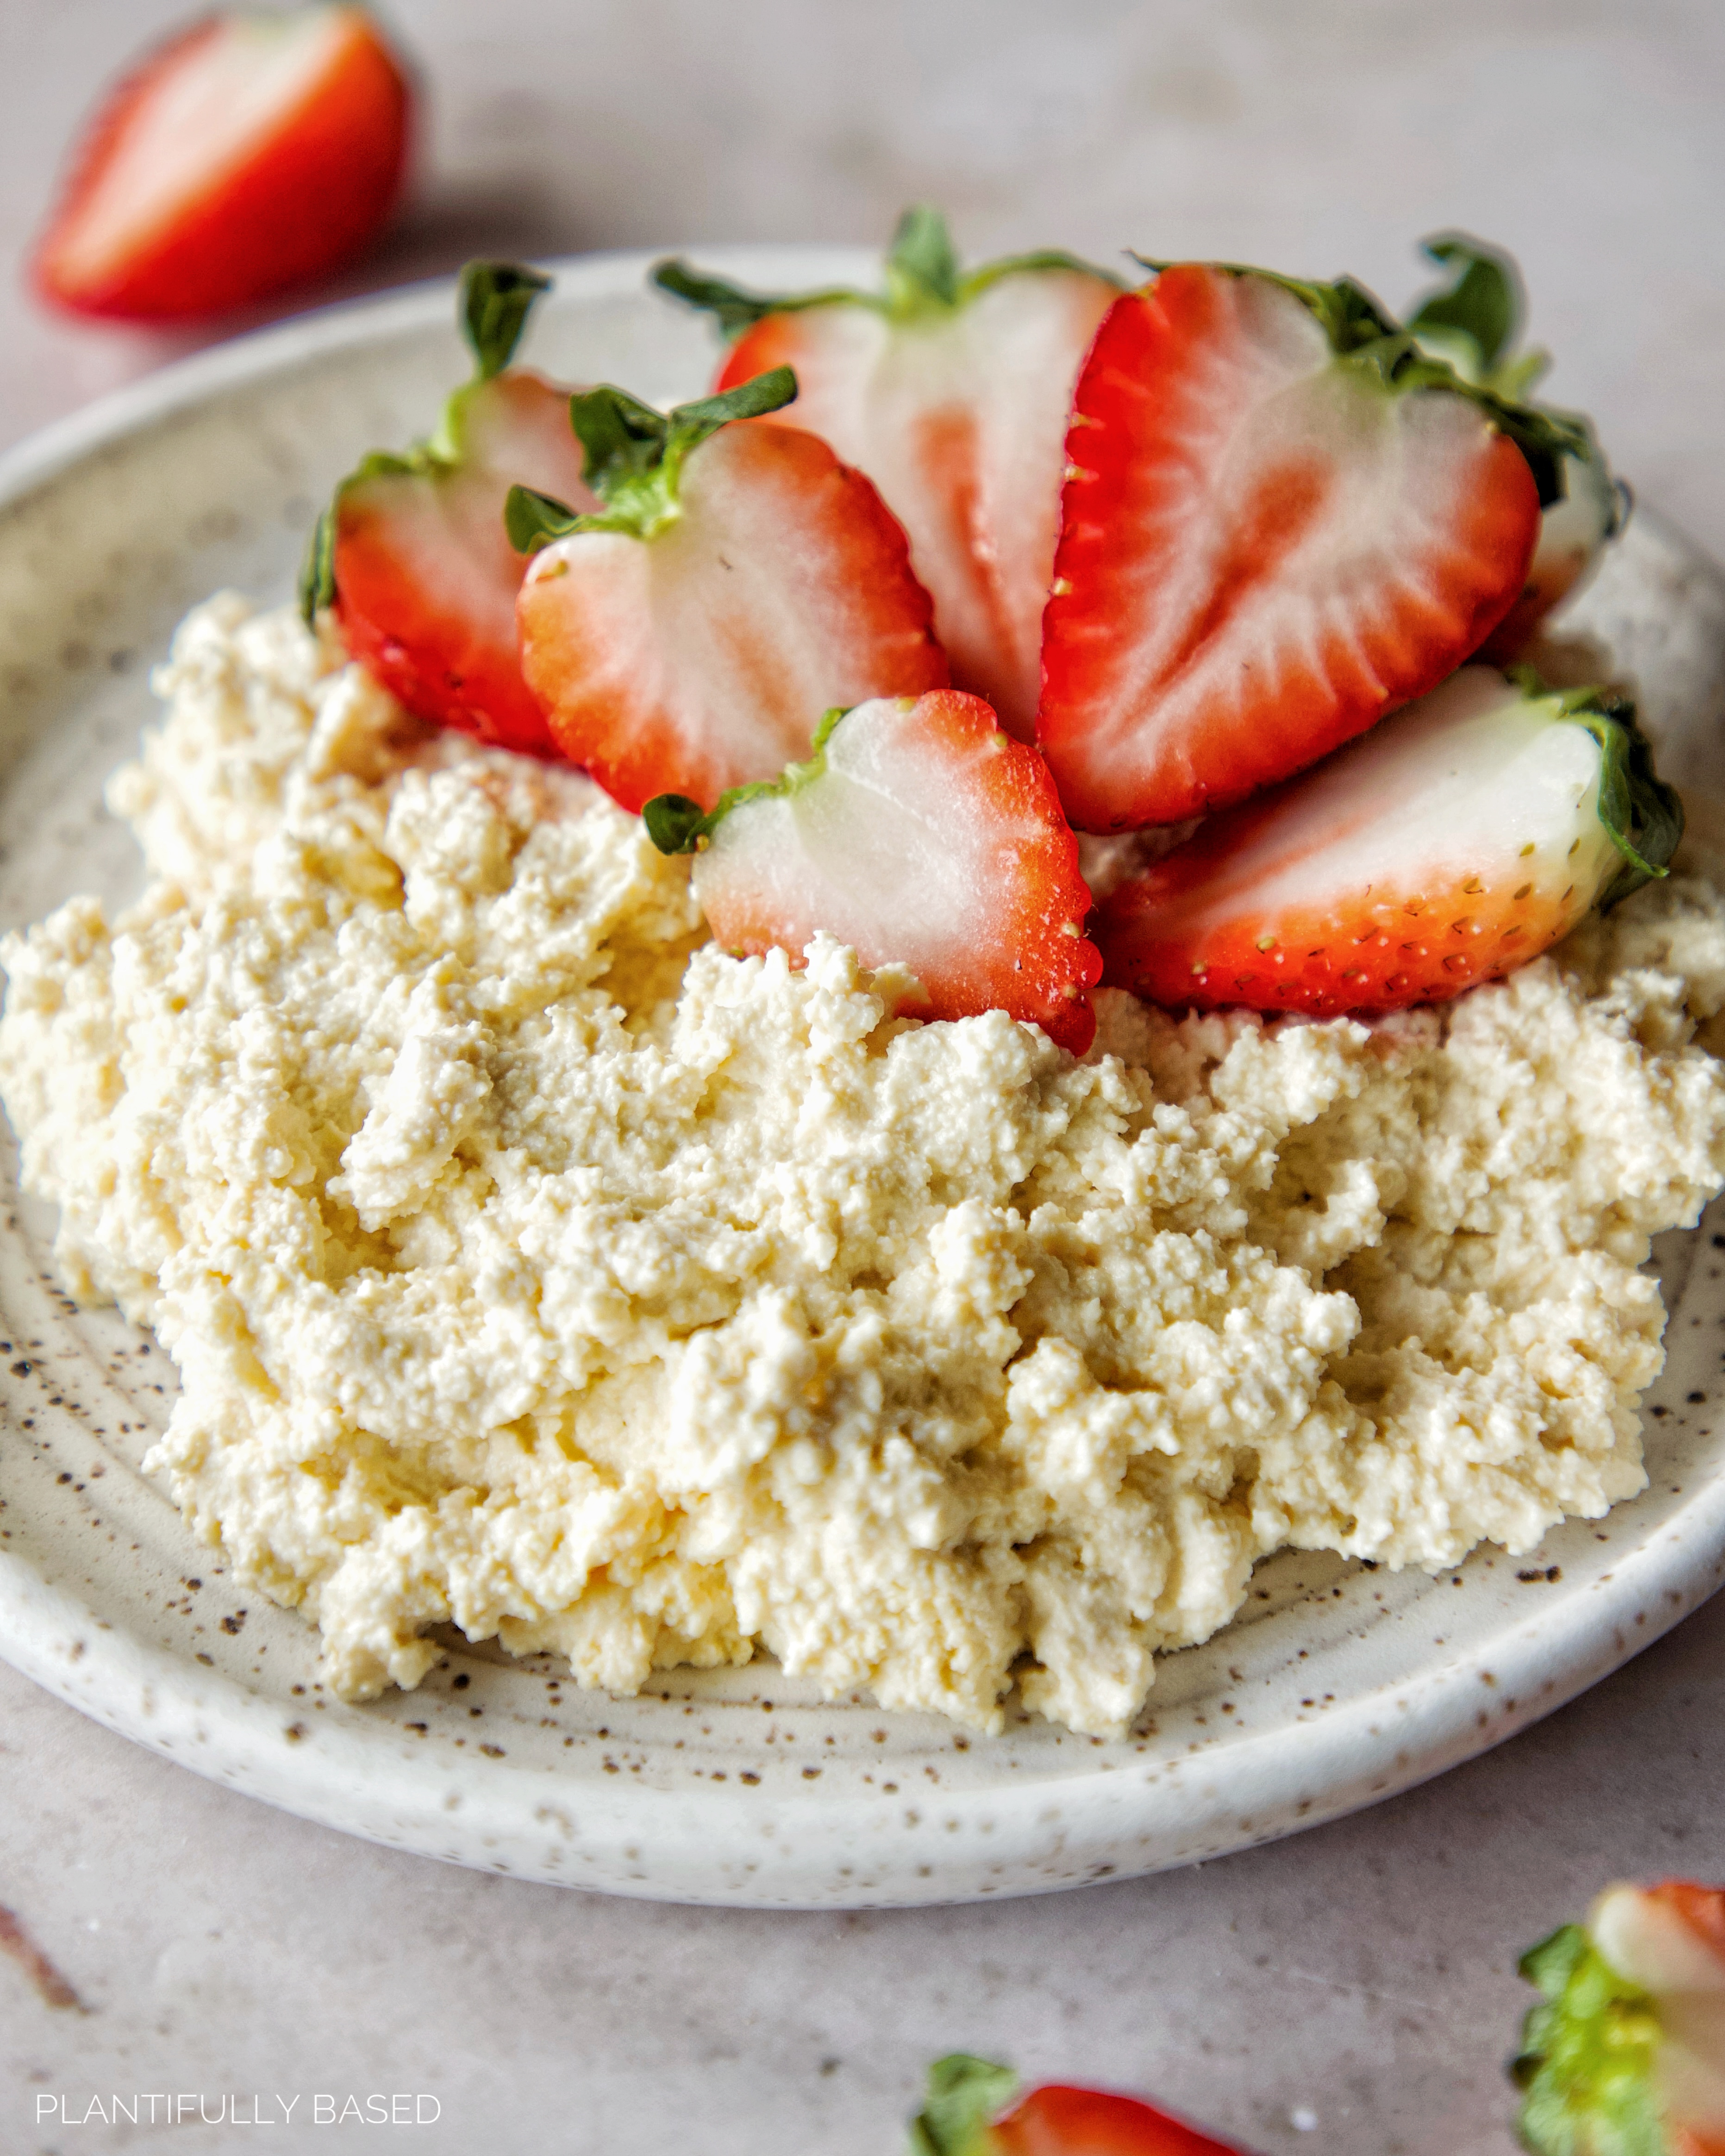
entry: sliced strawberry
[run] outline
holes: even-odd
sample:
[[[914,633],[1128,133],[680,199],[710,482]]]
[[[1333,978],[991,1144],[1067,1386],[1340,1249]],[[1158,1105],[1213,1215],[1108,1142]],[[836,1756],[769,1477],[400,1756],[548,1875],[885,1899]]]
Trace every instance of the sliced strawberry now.
[[[109,95],[76,150],[70,177],[36,254],[35,280],[47,297],[80,312],[136,319],[183,319],[221,313],[331,267],[357,250],[383,222],[398,194],[406,155],[411,97],[403,70],[364,8],[336,3],[287,12],[228,12],[205,18],[151,53]]]
[[[1542,495],[1556,496],[1556,461],[1574,432],[1474,387],[1420,352],[1357,286],[1297,285],[1254,271],[1183,264],[1116,302],[1091,348],[1076,396],[1055,579],[1045,619],[1040,737],[1075,825],[1100,832],[1183,820],[1306,766],[1450,674],[1501,619],[1522,587],[1535,543]]]
[[[1040,757],[1005,734],[988,705],[960,691],[940,690],[916,698],[878,698],[825,717],[807,762],[792,766],[776,783],[742,787],[703,817],[698,803],[673,795],[647,803],[647,828],[663,850],[695,852],[694,888],[717,942],[738,954],[759,955],[776,947],[798,958],[818,931],[837,936],[870,968],[897,961],[913,970],[928,996],[916,1014],[945,1020],[998,1009],[1038,1025],[1076,1055],[1089,1047],[1096,1024],[1086,993],[1100,973],[1100,957],[1082,933],[1091,896],[1077,868],[1077,849]]]
[[[509,533],[519,548],[538,547],[517,603],[524,671],[558,747],[629,809],[669,791],[712,805],[728,788],[772,777],[808,751],[815,717],[829,705],[945,686],[947,664],[930,627],[932,603],[910,567],[904,534],[869,481],[813,436],[793,428],[730,424],[775,410],[795,393],[794,377],[786,368],[663,415],[612,387],[575,398],[571,407],[600,513],[582,515],[523,487],[510,495]]]
[[[1524,308],[1519,274],[1507,254],[1461,234],[1445,234],[1424,242],[1425,253],[1450,272],[1449,282],[1424,299],[1406,325],[1425,351],[1449,362],[1465,380],[1521,403],[1551,364],[1543,351],[1517,352]],[[1480,649],[1479,655],[1497,665],[1518,657],[1545,618],[1593,572],[1607,543],[1622,530],[1630,508],[1627,489],[1613,477],[1591,427],[1584,416],[1538,404],[1533,408],[1578,430],[1580,444],[1559,459],[1563,495],[1543,508],[1537,547],[1522,593]]]
[[[569,391],[528,370],[506,369],[535,299],[551,280],[514,264],[475,263],[463,273],[459,313],[475,359],[475,377],[449,399],[439,434],[405,454],[375,454],[341,485],[315,534],[301,593],[309,620],[321,605],[331,608],[350,652],[416,714],[502,746],[547,756],[557,753],[542,714],[521,674],[515,604],[526,566],[505,531],[504,509],[511,485],[521,481],[567,498],[583,510],[603,507],[583,485],[582,451],[569,427]]]
[[[1725,1891],[1672,1880],[1651,1889],[1615,1886],[1597,1899],[1584,1925],[1568,1924],[1522,1958],[1521,1972],[1544,1996],[1528,2015],[1511,2074],[1527,2094],[1517,2123],[1524,2147],[1542,2156],[1725,2156]]]
[[[866,472],[907,531],[914,567],[935,600],[935,624],[960,686],[985,697],[1015,737],[1033,739],[1040,680],[1041,617],[1053,569],[1067,412],[1084,352],[1119,288],[1117,281],[1065,254],[1040,253],[997,261],[962,276],[943,219],[921,208],[905,213],[887,260],[884,294],[829,290],[797,295],[752,295],[671,261],[655,271],[660,287],[711,311],[737,341],[717,379],[721,391],[780,364],[795,368],[799,393],[782,419],[822,436],[842,459]]]
[[[1608,902],[1665,870],[1683,826],[1677,797],[1657,780],[1631,712],[1585,690],[1555,695],[1472,665],[1322,766],[1206,823],[1190,841],[1109,896],[1096,929],[1108,981],[1168,1007],[1236,1005],[1328,1015],[1440,1001],[1520,965],[1563,935],[1596,902]]]
[[[930,2070],[927,2102],[911,2130],[911,2156],[1242,2156],[1232,2144],[1224,2144],[1137,2099],[1086,2087],[1050,2083],[1037,2087],[1006,2109],[1017,2083],[1011,2070],[960,2053],[939,2061]]]

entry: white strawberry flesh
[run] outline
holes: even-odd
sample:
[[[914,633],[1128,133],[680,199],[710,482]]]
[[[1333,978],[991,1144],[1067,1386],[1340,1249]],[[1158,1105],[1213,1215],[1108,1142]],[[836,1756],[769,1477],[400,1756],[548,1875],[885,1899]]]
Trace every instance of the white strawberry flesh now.
[[[871,968],[899,963],[916,974],[927,996],[920,1014],[945,1019],[1003,1008],[1081,1050],[1095,1026],[1086,993],[1100,963],[1081,932],[1090,896],[1077,871],[1076,845],[1039,757],[1004,734],[988,706],[955,691],[937,691],[919,699],[875,699],[851,711],[832,730],[806,773],[788,773],[783,789],[740,801],[721,816],[694,865],[694,889],[720,944],[747,953],[778,947],[798,957],[819,932],[838,937]]]

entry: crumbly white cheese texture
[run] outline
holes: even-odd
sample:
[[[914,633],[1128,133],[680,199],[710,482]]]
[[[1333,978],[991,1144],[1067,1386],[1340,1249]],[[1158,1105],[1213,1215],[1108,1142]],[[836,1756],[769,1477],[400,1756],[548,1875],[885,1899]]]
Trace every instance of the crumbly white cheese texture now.
[[[415,1683],[439,1655],[431,1625],[565,1656],[579,1681],[627,1694],[661,1666],[743,1662],[760,1646],[826,1686],[998,1728],[1006,1692],[1081,1732],[1122,1732],[1144,1702],[1157,1652],[1206,1639],[1240,1607],[1254,1562],[1284,1544],[1441,1568],[1487,1537],[1521,1553],[1565,1515],[1596,1516],[1643,1486],[1636,1398],[1661,1368],[1663,1308],[1642,1264],[1654,1232],[1693,1220],[1725,1178],[1725,1071],[1694,1036],[1725,1003],[1725,906],[1699,877],[1652,886],[1502,985],[1377,1024],[1163,1014],[1104,993],[1098,1045],[1081,1062],[1001,1013],[938,1024],[906,1016],[906,983],[819,939],[803,965],[728,957],[706,940],[685,871],[583,779],[424,730],[290,617],[223,596],[190,617],[159,680],[167,718],[110,788],[148,856],[147,895],[115,921],[83,898],[8,943],[0,1081],[32,1188],[59,1204],[59,1261],[70,1288],[156,1328],[183,1382],[152,1466],[243,1578],[321,1626],[328,1681],[349,1698]]]

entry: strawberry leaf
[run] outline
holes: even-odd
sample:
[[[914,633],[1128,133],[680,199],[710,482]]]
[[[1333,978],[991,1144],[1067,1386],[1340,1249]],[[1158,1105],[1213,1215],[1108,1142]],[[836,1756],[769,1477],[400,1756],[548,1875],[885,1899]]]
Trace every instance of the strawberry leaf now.
[[[721,394],[692,401],[662,413],[614,384],[574,394],[570,400],[571,424],[585,451],[583,480],[607,506],[603,515],[578,515],[552,498],[520,485],[511,488],[505,506],[506,530],[518,552],[531,552],[574,531],[621,531],[645,540],[679,515],[678,488],[682,462],[691,451],[726,424],[778,410],[796,396],[796,375],[788,366],[765,372]]]
[[[864,305],[897,321],[939,309],[963,306],[1006,276],[1016,273],[1069,272],[1098,277],[1123,290],[1123,280],[1061,249],[1037,250],[1000,259],[960,276],[948,229],[942,214],[927,205],[907,208],[899,221],[886,265],[886,291],[877,295],[837,285],[798,294],[759,293],[700,272],[681,259],[667,259],[654,266],[650,280],[660,290],[712,315],[726,342],[734,342],[768,316],[838,304]]]
[[[335,520],[331,507],[325,507],[312,526],[299,578],[298,596],[300,615],[308,629],[315,629],[317,613],[332,603],[336,594],[334,568]]]
[[[504,518],[506,535],[516,552],[531,553],[591,522],[557,499],[517,483],[511,486],[506,499]]]
[[[515,264],[480,260],[468,264],[460,274],[459,311],[464,332],[475,360],[475,379],[489,381],[509,364],[525,328],[529,314],[539,295],[551,286],[552,280],[538,271]]]
[[[1427,295],[1408,321],[1407,328],[1418,337],[1439,331],[1446,346],[1453,336],[1461,339],[1475,357],[1470,372],[1474,380],[1491,377],[1500,358],[1517,339],[1522,315],[1522,292],[1517,268],[1509,255],[1462,234],[1436,234],[1420,244],[1429,259],[1455,270],[1450,284]]]
[[[868,295],[845,287],[823,288],[799,295],[756,293],[719,278],[703,275],[680,259],[667,259],[654,265],[649,280],[656,287],[693,306],[712,314],[725,341],[733,342],[767,316],[839,302],[876,305]]]
[[[1684,829],[1684,813],[1679,795],[1655,773],[1651,744],[1639,726],[1632,702],[1595,686],[1558,692],[1548,690],[1532,667],[1519,665],[1505,669],[1506,674],[1527,696],[1545,698],[1558,706],[1561,716],[1585,728],[1599,744],[1601,757],[1598,802],[1599,819],[1623,858],[1623,865],[1596,901],[1603,911],[1651,880],[1665,878]]]
[[[686,797],[670,793],[654,797],[644,804],[641,813],[649,836],[661,854],[691,854],[702,850],[719,824],[731,810],[743,803],[771,796],[789,797],[824,774],[826,767],[825,747],[837,725],[847,714],[845,707],[832,707],[825,712],[812,739],[809,756],[804,762],[788,764],[778,779],[750,782],[722,793],[711,812],[704,812],[698,803]]]
[[[917,204],[907,208],[900,218],[886,263],[888,311],[901,316],[937,308],[951,308],[958,303],[958,264],[944,215],[929,205]]]
[[[669,451],[685,451],[734,420],[764,416],[793,401],[797,394],[796,376],[789,366],[782,366],[761,373],[729,390],[674,408],[670,414]]]
[[[930,2066],[925,2107],[910,2125],[910,2156],[988,2156],[995,2143],[989,2123],[1009,2104],[1017,2087],[1017,2077],[1011,2069],[968,2054],[947,2055]]]
[[[611,489],[653,472],[663,460],[670,429],[668,418],[622,389],[608,384],[571,397],[571,424],[585,451],[584,478],[588,485],[608,501]]]
[[[1522,2144],[1536,2156],[1669,2156],[1670,2147],[1656,2087],[1655,2062],[1662,2034],[1650,1994],[1618,1976],[1604,1960],[1581,1926],[1565,1926],[1523,1957],[1519,1970],[1543,1995],[1525,2019],[1521,2051],[1508,2070],[1526,2096],[1517,2122]]]
[[[685,796],[669,793],[649,798],[640,811],[649,838],[660,853],[670,855],[697,851],[700,840],[710,834],[711,819],[699,803]]]

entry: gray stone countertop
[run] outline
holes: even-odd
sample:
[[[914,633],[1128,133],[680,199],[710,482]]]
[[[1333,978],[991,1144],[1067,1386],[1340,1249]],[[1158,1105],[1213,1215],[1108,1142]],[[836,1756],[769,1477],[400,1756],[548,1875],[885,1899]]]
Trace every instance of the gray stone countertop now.
[[[888,2156],[930,2056],[957,2046],[1011,2058],[1033,2077],[1091,2078],[1158,2095],[1260,2149],[1353,2156],[1507,2156],[1512,2101],[1501,2069],[1527,1999],[1515,1957],[1616,1876],[1725,1876],[1725,1603],[1714,1603],[1589,1695],[1502,1749],[1354,1820],[1183,1873],[1014,1905],[841,1917],[735,1913],[608,1901],[439,1867],[266,1810],[127,1745],[0,1668],[0,2151],[254,2148],[268,2118],[270,2149],[327,2148],[366,2129],[316,2123],[317,2097],[419,2096],[424,2145],[454,2152]],[[764,238],[880,239],[908,199],[944,203],[973,254],[1040,244],[1264,261],[1314,275],[1351,270],[1396,305],[1419,285],[1413,242],[1450,225],[1510,244],[1527,275],[1534,336],[1559,354],[1549,393],[1594,413],[1619,468],[1704,544],[1725,555],[1725,13],[1709,0],[394,0],[387,13],[421,64],[428,99],[418,200],[368,262],[295,305],[443,272],[470,254]],[[71,127],[105,75],[183,13],[177,0],[0,0],[0,445],[204,339],[156,337],[52,321],[23,296],[17,275]],[[198,2096],[222,2125],[75,2126],[94,2094]]]

